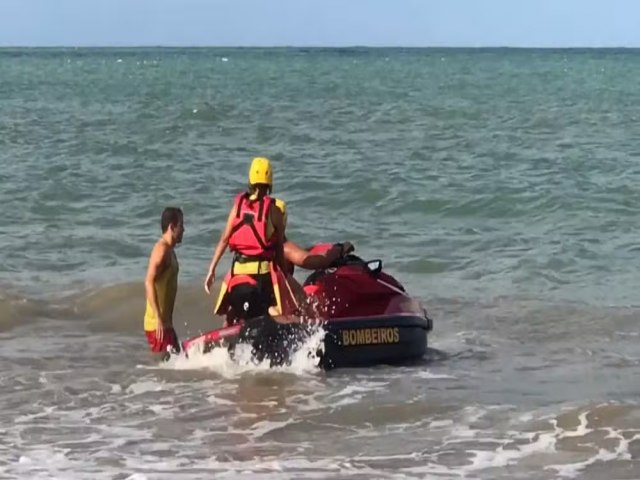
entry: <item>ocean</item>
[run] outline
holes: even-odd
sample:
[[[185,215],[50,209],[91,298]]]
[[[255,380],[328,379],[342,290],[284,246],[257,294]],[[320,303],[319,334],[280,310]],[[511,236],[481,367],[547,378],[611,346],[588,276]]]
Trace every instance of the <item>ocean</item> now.
[[[637,50],[217,48],[0,48],[0,202],[2,206],[0,290],[0,477],[11,479],[339,478],[432,479],[640,479],[640,365],[638,288],[640,151],[640,57]],[[202,283],[234,195],[246,187],[248,165],[254,156],[269,156],[274,166],[274,195],[288,202],[288,237],[302,245],[350,240],[361,258],[377,260],[426,306],[434,322],[429,353],[419,365],[321,371],[304,355],[281,369],[235,364],[222,352],[160,363],[150,356],[141,326],[145,303],[143,282],[150,250],[160,233],[160,213],[165,206],[181,206],[185,215],[185,236],[177,250],[181,275],[174,324],[181,340],[220,325]],[[218,269],[218,279],[229,265],[228,253]]]

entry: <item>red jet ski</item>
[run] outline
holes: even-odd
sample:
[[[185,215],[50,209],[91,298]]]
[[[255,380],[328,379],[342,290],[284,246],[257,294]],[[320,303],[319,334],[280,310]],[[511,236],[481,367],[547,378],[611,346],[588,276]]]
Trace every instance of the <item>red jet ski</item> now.
[[[420,303],[408,295],[403,286],[393,277],[382,270],[382,260],[365,261],[352,253],[337,260],[329,268],[312,272],[304,282],[303,287],[313,308],[314,314],[311,320],[300,319],[292,323],[281,323],[268,316],[240,319],[230,327],[217,329],[182,342],[183,351],[187,352],[196,345],[201,345],[204,351],[220,346],[229,348],[230,354],[239,342],[251,344],[253,356],[258,363],[268,358],[272,366],[286,364],[290,357],[314,329],[313,325],[320,324],[325,331],[323,346],[317,354],[320,359],[319,366],[325,369],[407,363],[421,358],[426,353],[428,333],[433,329],[433,323]],[[320,244],[311,249],[312,253],[321,253],[331,248],[332,244]]]

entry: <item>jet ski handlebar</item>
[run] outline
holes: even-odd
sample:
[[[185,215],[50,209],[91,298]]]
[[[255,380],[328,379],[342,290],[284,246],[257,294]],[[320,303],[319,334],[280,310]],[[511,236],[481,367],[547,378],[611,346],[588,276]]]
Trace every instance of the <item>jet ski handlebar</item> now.
[[[353,252],[355,249],[355,248],[351,243],[349,247],[345,252],[344,249],[344,244],[342,243],[335,243],[334,246],[336,247],[340,247],[342,251],[343,252],[342,257],[346,256]]]
[[[350,248],[346,251],[327,268],[332,269],[347,265],[352,265],[357,264],[366,266],[371,273],[376,274],[380,272],[382,267],[382,261],[377,259],[376,260],[366,261],[360,257],[354,254],[355,248],[352,244]],[[336,243],[333,245],[342,247],[343,243]]]

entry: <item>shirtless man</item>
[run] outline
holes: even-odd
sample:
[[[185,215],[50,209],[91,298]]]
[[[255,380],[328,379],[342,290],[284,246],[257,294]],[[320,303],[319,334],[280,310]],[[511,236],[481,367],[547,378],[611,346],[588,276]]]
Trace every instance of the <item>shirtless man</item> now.
[[[144,318],[144,328],[148,343],[153,353],[160,353],[163,360],[167,360],[171,353],[180,353],[180,348],[177,336],[173,326],[173,313],[178,284],[179,265],[174,249],[177,244],[181,243],[184,231],[183,216],[181,209],[174,207],[166,207],[163,212],[161,218],[161,237],[155,244],[150,255],[145,281],[146,307]]]

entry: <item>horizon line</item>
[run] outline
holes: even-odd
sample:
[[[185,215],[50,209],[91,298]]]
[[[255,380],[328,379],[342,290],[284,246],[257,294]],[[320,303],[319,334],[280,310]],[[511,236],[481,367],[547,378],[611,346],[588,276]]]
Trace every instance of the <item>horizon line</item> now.
[[[58,48],[79,49],[118,48],[165,48],[169,49],[186,48],[198,49],[215,48],[250,49],[296,49],[300,48],[313,49],[518,49],[555,50],[632,49],[640,49],[640,45],[636,46],[586,46],[574,45],[556,46],[488,45],[377,45],[356,44],[348,45],[331,45],[301,44],[283,45],[279,44],[269,45],[231,45],[197,44],[82,44],[75,45],[63,44],[42,45],[38,44],[0,44],[0,49],[20,48],[29,49],[54,49]]]

